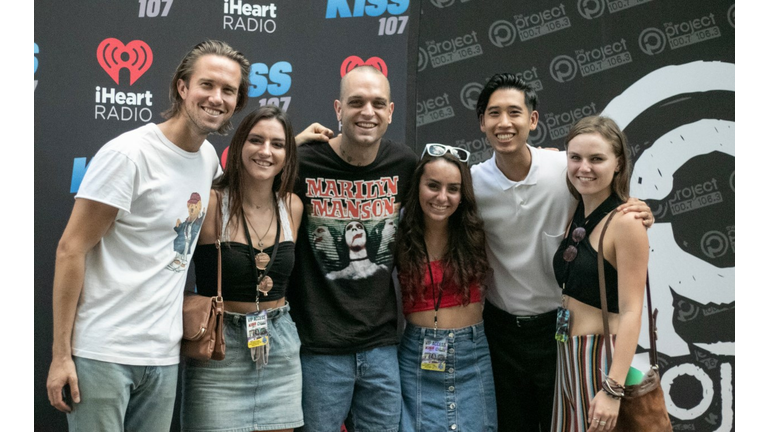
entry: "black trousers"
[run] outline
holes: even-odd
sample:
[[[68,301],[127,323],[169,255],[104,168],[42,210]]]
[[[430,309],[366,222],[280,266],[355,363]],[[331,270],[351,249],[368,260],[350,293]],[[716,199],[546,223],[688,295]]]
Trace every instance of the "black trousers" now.
[[[520,317],[509,314],[486,301],[484,309],[484,323],[491,356],[498,412],[499,432],[549,432],[551,425],[557,358],[557,343],[554,338],[557,314],[556,310],[539,315],[524,317]]]

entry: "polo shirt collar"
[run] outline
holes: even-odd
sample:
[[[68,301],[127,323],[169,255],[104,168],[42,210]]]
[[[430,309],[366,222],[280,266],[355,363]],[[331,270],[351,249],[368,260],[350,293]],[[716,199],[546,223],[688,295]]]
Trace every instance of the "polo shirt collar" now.
[[[540,157],[536,149],[526,143],[526,145],[529,149],[531,156],[531,166],[528,175],[521,181],[515,181],[508,179],[498,167],[496,163],[496,154],[495,151],[491,159],[492,174],[500,188],[503,190],[507,190],[517,185],[534,185],[537,183],[540,163]]]

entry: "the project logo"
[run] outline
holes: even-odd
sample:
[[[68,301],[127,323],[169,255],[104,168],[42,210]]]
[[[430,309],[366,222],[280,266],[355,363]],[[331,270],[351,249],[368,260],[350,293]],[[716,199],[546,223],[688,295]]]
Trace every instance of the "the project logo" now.
[[[664,51],[666,43],[665,33],[654,27],[643,29],[639,36],[638,41],[641,51],[647,55],[655,55]]]
[[[434,122],[454,117],[455,114],[453,108],[450,104],[448,94],[446,92],[442,95],[421,101],[417,101],[417,127]]]
[[[133,85],[150,67],[153,61],[153,54],[151,49],[145,42],[138,40],[134,40],[125,45],[120,40],[113,38],[109,38],[102,41],[97,49],[97,59],[99,64],[107,73],[112,78],[115,83],[119,85],[119,76],[120,70],[124,68],[129,71],[129,85]]]
[[[638,42],[642,51],[649,55],[654,55],[663,51],[666,45],[673,50],[720,37],[722,33],[716,23],[714,14],[710,14],[694,19],[676,23],[670,22],[662,24],[664,28],[663,33],[665,41],[661,42],[661,30],[654,28],[648,28],[641,32]]]
[[[251,99],[261,97],[266,94],[271,97],[264,97],[258,101],[260,106],[273,105],[280,107],[283,111],[287,111],[291,101],[291,96],[286,96],[292,85],[292,64],[286,61],[279,61],[270,66],[264,63],[254,63],[250,66],[248,95]]]
[[[554,79],[559,82],[565,82],[575,78],[577,70],[584,77],[605,71],[632,62],[632,57],[626,45],[626,40],[622,39],[615,42],[589,49],[579,49],[574,51],[575,63],[574,65],[574,58],[567,55],[562,55],[555,58],[550,65],[550,71]]]
[[[340,69],[340,74],[342,78],[350,71],[356,67],[366,65],[374,67],[380,71],[386,76],[388,75],[388,69],[386,63],[380,57],[371,57],[364,61],[361,57],[353,55],[346,58],[342,63]]]
[[[582,77],[585,77],[597,73],[603,72],[609,69],[627,64],[632,62],[631,54],[628,50],[625,39],[591,49],[580,49],[575,51],[576,57]]]
[[[560,113],[547,113],[543,115],[543,121],[538,122],[540,127],[544,123],[549,131],[550,140],[553,141],[563,138],[567,135],[571,126],[579,120],[588,116],[597,115],[598,111],[594,102],[592,102],[583,106]],[[543,142],[542,138],[539,142]]]
[[[326,19],[357,17],[369,16],[372,17],[377,17],[387,13],[391,15],[399,15],[407,11],[409,4],[409,0],[352,0],[351,6],[348,0],[327,0]]]
[[[36,55],[39,54],[39,49],[38,45],[34,42],[34,73],[36,73],[39,64],[38,59]],[[34,89],[36,89],[38,82],[37,78],[34,81]]]
[[[273,3],[264,4],[260,3],[256,4],[246,3],[241,0],[224,0],[223,9],[223,29],[248,31],[249,32],[261,32],[272,33],[276,30],[277,6]]]
[[[550,73],[554,80],[560,83],[564,83],[573,80],[576,76],[578,72],[578,65],[574,59],[567,55],[560,55],[553,59],[550,64]]]
[[[600,17],[604,13],[606,6],[610,13],[615,13],[642,4],[650,2],[652,0],[578,0],[577,8],[581,16],[589,20]]]
[[[99,64],[115,83],[120,85],[120,74],[123,69],[127,69],[129,76],[129,85],[133,85],[150,67],[153,61],[152,49],[144,41],[134,40],[126,44],[115,38],[109,38],[102,41],[97,48],[97,59]],[[153,114],[150,108],[153,104],[153,94],[148,90],[143,92],[139,91],[125,92],[113,87],[101,86],[95,86],[95,105],[94,118],[104,120],[133,121],[150,122]]]
[[[735,4],[733,4],[729,9],[727,14],[727,18],[729,23],[731,27],[735,28]]]
[[[482,84],[475,82],[469,82],[461,89],[460,94],[460,100],[463,106],[469,110],[474,111],[476,108],[478,98],[484,87]]]
[[[481,46],[477,41],[477,32],[473,31],[464,35],[442,41],[436,41],[432,40],[426,42],[426,50],[429,56],[432,67],[435,68],[484,54]]]
[[[491,24],[489,28],[488,35],[490,41],[495,47],[503,48],[514,43],[516,36],[516,30],[513,24],[505,20],[498,20]]]
[[[539,37],[571,27],[570,17],[568,17],[562,2],[560,5],[541,11],[529,14],[518,14],[514,16],[514,24],[520,36],[521,42]]]

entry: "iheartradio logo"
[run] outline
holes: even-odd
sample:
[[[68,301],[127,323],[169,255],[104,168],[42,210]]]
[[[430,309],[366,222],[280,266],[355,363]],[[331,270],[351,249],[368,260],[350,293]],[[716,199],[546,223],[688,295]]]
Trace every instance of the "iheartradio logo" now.
[[[367,60],[363,61],[361,57],[352,55],[348,57],[343,61],[341,65],[340,72],[341,77],[343,77],[350,71],[355,68],[359,66],[366,65],[371,66],[379,70],[387,77],[388,69],[386,64],[381,58],[377,57],[371,57]]]
[[[124,45],[120,40],[113,38],[109,38],[102,41],[97,48],[97,58],[100,65],[113,80],[117,84],[119,84],[119,71],[124,68],[129,69],[131,86],[149,69],[153,61],[152,49],[144,42],[139,40],[134,40]]]

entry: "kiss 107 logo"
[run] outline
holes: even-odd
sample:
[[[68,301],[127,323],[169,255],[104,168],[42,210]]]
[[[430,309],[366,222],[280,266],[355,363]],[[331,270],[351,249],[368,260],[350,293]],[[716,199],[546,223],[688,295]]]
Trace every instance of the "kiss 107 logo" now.
[[[255,63],[250,65],[248,96],[252,98],[260,97],[266,93],[271,97],[259,99],[260,106],[273,105],[280,107],[283,111],[287,111],[291,101],[291,96],[283,96],[291,89],[292,79],[290,74],[292,71],[292,64],[286,61],[279,61],[270,66],[264,63]]]
[[[350,8],[349,0],[327,0],[326,19],[370,16],[375,17],[380,16],[387,12],[391,15],[399,15],[405,12],[409,6],[409,0],[354,0]]]

